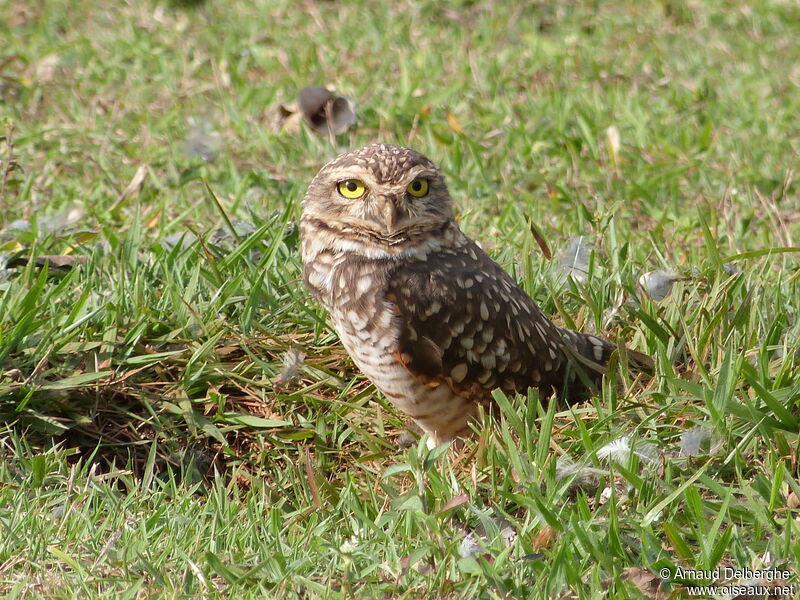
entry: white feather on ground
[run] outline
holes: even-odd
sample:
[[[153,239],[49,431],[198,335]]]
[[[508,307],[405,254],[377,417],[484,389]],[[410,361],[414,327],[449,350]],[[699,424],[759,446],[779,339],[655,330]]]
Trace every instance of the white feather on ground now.
[[[283,365],[281,370],[275,378],[274,383],[275,387],[279,388],[287,385],[293,380],[304,363],[306,356],[303,352],[295,348],[291,348],[283,355]]]
[[[559,281],[564,282],[571,277],[576,283],[585,284],[588,279],[590,254],[592,250],[590,242],[586,236],[576,236],[568,239],[568,243],[558,254]]]
[[[650,463],[658,460],[658,449],[654,444],[647,442],[637,442],[630,436],[623,436],[605,445],[597,451],[598,458],[612,460],[619,463],[627,463],[631,455],[634,454],[645,463]]]

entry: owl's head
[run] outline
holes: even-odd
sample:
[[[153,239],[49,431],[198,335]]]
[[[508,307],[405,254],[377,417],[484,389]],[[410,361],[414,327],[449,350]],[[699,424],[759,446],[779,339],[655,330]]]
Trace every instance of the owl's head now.
[[[302,203],[303,222],[321,227],[336,235],[387,245],[406,243],[413,238],[439,230],[453,219],[451,202],[443,175],[432,161],[414,150],[394,145],[374,144],[338,156],[322,168],[312,181]]]

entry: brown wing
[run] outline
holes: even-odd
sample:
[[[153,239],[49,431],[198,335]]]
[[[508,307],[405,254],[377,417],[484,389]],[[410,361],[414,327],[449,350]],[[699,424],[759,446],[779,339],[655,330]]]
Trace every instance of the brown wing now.
[[[461,248],[432,253],[423,261],[414,261],[397,268],[389,279],[388,298],[401,318],[400,359],[412,373],[425,382],[447,382],[458,393],[487,399],[492,388],[500,388],[506,391],[523,391],[529,387],[559,387],[567,360],[564,354],[562,333],[501,267],[472,242],[466,240]]]

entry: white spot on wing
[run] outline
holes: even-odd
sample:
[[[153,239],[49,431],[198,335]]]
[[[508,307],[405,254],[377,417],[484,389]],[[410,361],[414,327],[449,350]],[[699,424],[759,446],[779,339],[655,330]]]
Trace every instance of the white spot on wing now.
[[[372,285],[372,279],[369,275],[365,275],[360,278],[357,283],[356,288],[358,292],[362,294],[369,290]]]
[[[466,363],[460,363],[451,370],[451,377],[455,383],[459,383],[463,381],[467,374],[468,368]]]

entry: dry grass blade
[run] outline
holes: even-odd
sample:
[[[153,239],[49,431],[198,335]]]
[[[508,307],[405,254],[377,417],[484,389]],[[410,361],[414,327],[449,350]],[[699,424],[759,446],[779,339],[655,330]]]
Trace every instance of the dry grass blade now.
[[[552,260],[552,254],[550,249],[545,239],[536,226],[531,221],[530,226],[530,231],[542,252],[544,256],[547,260]]]
[[[144,184],[147,174],[147,166],[143,164],[139,166],[128,184],[120,194],[115,203],[110,207],[109,212],[113,214],[130,199],[139,194]]]
[[[318,509],[322,509],[323,507],[316,473],[312,459],[312,451],[307,446],[304,451],[304,465],[306,477],[314,506]]]

